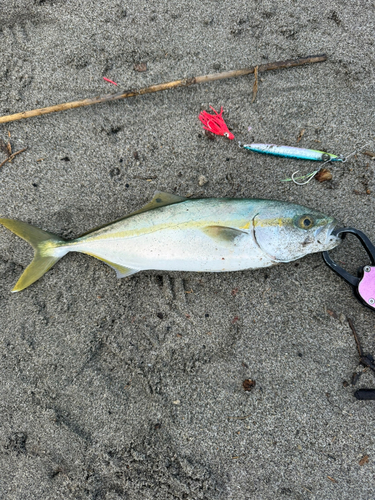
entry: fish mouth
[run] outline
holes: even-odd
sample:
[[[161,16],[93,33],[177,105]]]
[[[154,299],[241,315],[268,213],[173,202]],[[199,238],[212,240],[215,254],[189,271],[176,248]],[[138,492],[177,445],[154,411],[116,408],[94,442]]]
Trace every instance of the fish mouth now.
[[[335,247],[342,241],[342,237],[335,234],[335,229],[338,229],[339,224],[337,220],[333,219],[330,223],[324,226],[317,229],[315,233],[315,238],[318,243],[328,249],[331,249]]]

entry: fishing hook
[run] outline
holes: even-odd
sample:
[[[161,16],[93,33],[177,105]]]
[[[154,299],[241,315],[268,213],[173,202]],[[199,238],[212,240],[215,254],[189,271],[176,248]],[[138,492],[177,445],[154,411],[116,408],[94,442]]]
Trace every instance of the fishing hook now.
[[[308,180],[304,182],[297,182],[294,177],[298,171],[294,172],[292,176],[291,175],[291,179],[295,184],[300,185],[304,185],[309,183],[317,174],[325,164],[330,162],[332,160],[328,159],[323,163],[321,168],[320,169],[313,172],[304,176],[300,177],[302,179],[308,177]],[[351,157],[357,153],[361,152],[363,149],[367,147],[371,143],[367,143],[358,149],[356,149],[347,155],[341,157],[341,163],[345,163]]]
[[[307,181],[303,182],[300,182],[296,181],[294,176],[300,171],[298,170],[292,174],[291,179],[295,184],[300,185],[304,185],[309,183],[316,175],[319,171],[320,170],[317,170],[309,174],[304,175],[306,176],[301,176],[300,179],[302,179],[308,177],[309,177]]]

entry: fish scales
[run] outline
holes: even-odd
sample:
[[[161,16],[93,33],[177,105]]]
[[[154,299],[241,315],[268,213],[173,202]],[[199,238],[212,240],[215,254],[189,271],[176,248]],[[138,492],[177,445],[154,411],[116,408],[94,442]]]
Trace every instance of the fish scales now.
[[[157,191],[152,201],[141,209],[112,223],[95,229],[73,240],[69,241],[25,223],[9,219],[0,219],[0,223],[31,244],[35,250],[34,259],[21,276],[12,291],[22,290],[37,280],[68,252],[80,252],[96,257],[115,269],[118,277],[128,276],[142,270],[218,272],[261,268],[295,260],[307,254],[332,249],[342,240],[331,234],[337,222],[333,218],[302,206],[280,201],[255,199],[189,199]]]
[[[258,246],[253,236],[253,228],[249,226],[262,202],[253,200],[204,199],[206,200],[190,200],[139,214],[97,231],[73,242],[68,246],[71,250],[78,251],[109,260],[130,268],[139,270],[152,269],[175,271],[228,271],[269,266],[271,263]],[[238,231],[238,235],[233,231],[233,241],[229,242],[224,238],[216,237],[204,229],[211,227],[227,227]]]

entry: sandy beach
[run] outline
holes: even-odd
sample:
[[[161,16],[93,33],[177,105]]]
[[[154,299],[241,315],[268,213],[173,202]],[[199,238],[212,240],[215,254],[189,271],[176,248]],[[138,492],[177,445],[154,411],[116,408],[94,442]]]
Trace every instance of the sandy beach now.
[[[89,256],[72,252],[37,282],[19,294],[10,291],[32,258],[32,248],[0,225],[0,498],[6,500],[154,500],[275,500],[373,500],[375,464],[374,401],[358,401],[353,395],[358,388],[375,388],[374,374],[361,365],[348,318],[352,318],[365,352],[375,354],[375,313],[357,302],[350,287],[324,264],[320,253],[267,269],[229,273],[190,273],[146,271],[118,281],[112,268]],[[327,55],[327,62],[259,74],[258,93],[252,104],[254,75],[187,87],[0,125],[0,140],[10,142],[13,152],[28,149],[0,168],[0,216],[27,222],[68,239],[134,211],[150,201],[156,190],[192,197],[264,198],[294,202],[320,211],[363,231],[374,241],[375,161],[360,152],[341,164],[329,164],[333,180],[301,186],[282,181],[298,170],[301,176],[317,168],[313,162],[267,156],[239,149],[237,141],[291,145],[345,155],[368,143],[368,149],[375,152],[374,5],[367,1],[297,2],[198,0],[187,1],[2,0],[0,8],[0,116],[148,85],[323,53]],[[197,116],[211,105],[217,110],[223,105],[225,120],[236,140],[206,137]],[[356,240],[350,236],[331,254],[353,273],[369,260]],[[244,380],[256,381],[255,387],[245,391]],[[104,76],[120,84],[117,90]],[[0,163],[6,159],[6,151],[0,151]]]

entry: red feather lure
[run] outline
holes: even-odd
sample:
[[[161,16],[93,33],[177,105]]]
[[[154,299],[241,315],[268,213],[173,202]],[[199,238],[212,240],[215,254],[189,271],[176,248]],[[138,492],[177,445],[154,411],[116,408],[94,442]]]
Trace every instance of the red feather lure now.
[[[211,105],[210,107],[215,113],[215,115],[211,115],[205,111],[202,111],[199,116],[199,120],[203,123],[203,128],[213,133],[213,134],[220,135],[226,137],[231,140],[234,139],[234,135],[230,132],[222,116],[223,110],[222,106],[219,114]]]

